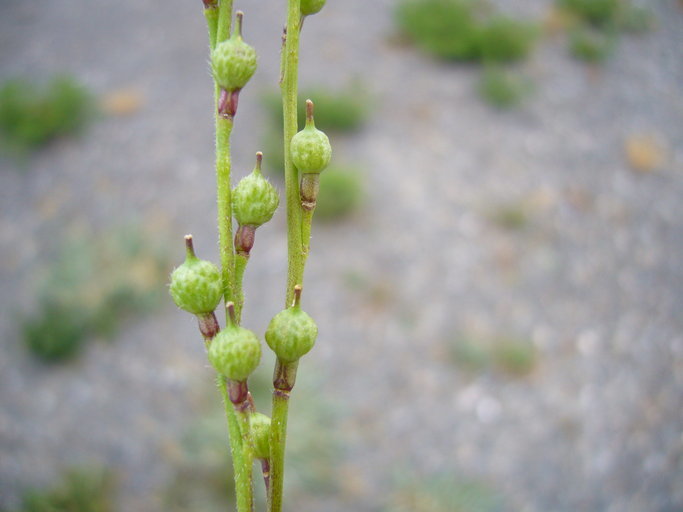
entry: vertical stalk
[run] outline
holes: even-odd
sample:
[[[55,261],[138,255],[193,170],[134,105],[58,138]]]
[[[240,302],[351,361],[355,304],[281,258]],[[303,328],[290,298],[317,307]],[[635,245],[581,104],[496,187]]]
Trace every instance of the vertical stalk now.
[[[239,478],[242,489],[241,497],[242,503],[238,502],[238,512],[253,512],[254,508],[253,493],[253,480],[252,478],[254,457],[250,439],[249,410],[244,408],[249,404],[234,405],[237,416],[242,437],[242,457],[243,461],[242,470]]]
[[[284,127],[285,172],[288,244],[288,275],[286,289],[285,308],[293,302],[295,286],[303,282],[304,258],[302,247],[302,215],[299,192],[299,177],[298,172],[291,159],[289,143],[298,130],[297,113],[299,42],[300,25],[301,21],[300,0],[288,0],[287,22],[282,60],[283,65],[281,90],[282,94]],[[282,512],[282,498],[284,482],[284,460],[286,441],[289,396],[291,388],[278,382],[278,376],[286,373],[285,366],[278,360],[275,368],[271,428],[271,447],[269,505],[269,512]]]
[[[239,253],[235,257],[235,300],[235,313],[237,326],[241,324],[241,315],[244,303],[243,278],[249,257]]]
[[[238,291],[235,287],[235,258],[232,232],[231,173],[230,139],[234,121],[219,114],[218,109],[219,87],[214,81],[214,102],[216,109],[216,166],[219,242],[223,291],[227,318],[229,314],[229,304],[234,301]],[[249,440],[249,425],[248,412],[236,412],[226,390],[226,380],[220,376],[220,387],[225,406],[228,425],[235,480],[237,508],[238,512],[253,512],[253,491],[252,478],[253,456]],[[220,0],[214,37],[211,25],[212,19],[207,18],[209,25],[209,35],[212,48],[229,37],[232,15],[233,0]]]
[[[289,0],[286,34],[283,62],[284,68],[282,87],[282,94],[284,125],[285,171],[288,235],[288,278],[287,282],[285,306],[289,306],[293,299],[293,290],[295,285],[302,284],[304,265],[302,250],[301,227],[301,210],[299,194],[299,179],[298,172],[291,159],[290,150],[290,144],[292,137],[298,132],[297,113],[299,44],[300,6],[300,0]]]
[[[271,429],[271,456],[269,506],[269,512],[282,512],[284,465],[284,456],[288,415],[289,391],[275,389],[273,393]]]
[[[250,506],[249,497],[251,494],[251,480],[245,480],[246,473],[243,470],[245,463],[242,437],[240,431],[240,427],[235,410],[229,398],[227,390],[227,380],[220,374],[217,380],[219,389],[223,399],[228,425],[231,455],[233,463],[236,494],[237,508],[239,512],[250,512]]]
[[[312,219],[315,208],[309,209],[304,208],[302,212],[302,248],[304,265],[306,263],[310,248],[310,243],[312,223]]]
[[[221,264],[221,272],[225,304],[234,300],[234,286],[233,282],[234,266],[234,255],[232,231],[232,219],[231,186],[230,178],[231,168],[230,140],[233,124],[232,119],[223,118],[216,112],[216,166],[218,213],[219,245]]]

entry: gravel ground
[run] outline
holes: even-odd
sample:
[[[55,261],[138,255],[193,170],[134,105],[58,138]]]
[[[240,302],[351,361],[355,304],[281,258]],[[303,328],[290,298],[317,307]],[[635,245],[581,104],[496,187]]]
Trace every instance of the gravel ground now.
[[[479,101],[474,91],[478,73],[473,67],[441,64],[391,42],[391,0],[334,2],[306,24],[303,39],[301,83],[343,87],[352,76],[361,79],[375,99],[370,123],[362,132],[339,141],[334,150],[368,169],[366,208],[346,223],[315,228],[304,305],[319,322],[322,337],[301,370],[319,376],[319,395],[345,413],[335,434],[344,439],[342,496],[303,504],[300,510],[381,510],[399,471],[412,476],[455,474],[485,482],[504,498],[506,511],[683,511],[683,267],[680,262],[683,237],[683,9],[673,0],[648,1],[659,21],[656,32],[622,40],[616,55],[598,70],[570,60],[562,37],[547,37],[525,68],[536,84],[534,96],[521,109],[501,114]],[[32,361],[20,345],[16,313],[31,307],[37,270],[63,234],[137,221],[168,241],[173,261],[182,258],[182,234],[193,232],[200,255],[216,259],[211,100],[203,22],[198,2],[152,2],[57,0],[50,2],[3,2],[0,6],[0,76],[46,76],[68,69],[100,95],[128,87],[146,99],[134,116],[104,118],[80,139],[61,141],[31,158],[23,171],[12,161],[0,161],[0,339],[0,507],[14,507],[26,486],[48,484],[64,465],[90,462],[120,469],[120,510],[163,510],[160,498],[182,433],[199,413],[210,374],[192,319],[168,305],[160,314],[128,325],[114,344],[93,344],[77,362],[50,368]],[[260,71],[242,95],[234,141],[237,176],[250,170],[265,119],[258,105],[260,92],[276,83],[282,2],[268,1],[267,9],[236,1],[246,12],[245,36],[260,52]],[[283,212],[261,230],[247,276],[245,323],[260,332],[282,303],[285,240]],[[520,379],[493,371],[468,373],[448,361],[449,342],[462,335],[484,338],[505,335],[531,339],[540,357],[533,373]],[[630,170],[623,148],[629,136],[653,134],[663,147],[664,163],[653,173]],[[491,219],[493,209],[507,204],[523,204],[529,219],[522,230],[506,230]],[[507,11],[543,17],[550,1],[499,1]]]

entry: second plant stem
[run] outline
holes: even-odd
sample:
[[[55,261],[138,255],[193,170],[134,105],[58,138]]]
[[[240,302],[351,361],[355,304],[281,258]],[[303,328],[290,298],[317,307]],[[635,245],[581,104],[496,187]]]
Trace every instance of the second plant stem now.
[[[298,130],[297,113],[299,43],[300,25],[301,21],[300,0],[288,0],[287,22],[282,61],[283,66],[281,87],[283,108],[286,199],[288,246],[288,272],[285,307],[291,306],[294,296],[294,286],[302,284],[305,264],[302,240],[302,213],[300,199],[298,170],[292,162],[289,143]],[[279,389],[277,385],[273,392],[271,438],[271,465],[269,497],[269,512],[281,512],[284,481],[284,462],[288,412],[289,390]],[[281,362],[277,360],[275,374],[277,375]]]

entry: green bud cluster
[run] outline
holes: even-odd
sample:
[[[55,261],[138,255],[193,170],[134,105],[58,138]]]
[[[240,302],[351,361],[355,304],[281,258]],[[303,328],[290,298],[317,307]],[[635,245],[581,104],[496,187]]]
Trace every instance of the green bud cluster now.
[[[257,367],[260,361],[261,353],[260,343],[256,335],[251,331],[236,325],[232,316],[227,326],[216,335],[211,342],[208,353],[208,359],[218,373],[234,381],[244,381]],[[229,302],[228,307],[231,311],[231,315],[234,315],[234,305]]]
[[[270,220],[274,214],[279,204],[279,195],[275,188],[263,175],[261,171],[262,153],[256,154],[257,160],[256,165],[252,173],[242,179],[233,190],[232,194],[233,212],[239,225],[246,225],[258,227]]]
[[[326,0],[301,0],[300,5],[301,15],[306,16],[318,13],[325,6]]]
[[[213,312],[219,303],[223,295],[222,285],[220,273],[216,266],[209,262],[196,257],[193,248],[191,235],[186,235],[186,261],[172,272],[170,280],[170,293],[176,305],[180,308],[192,314],[199,315]]]
[[[293,305],[274,316],[269,325],[265,334],[265,338],[268,345],[283,363],[292,363],[297,361],[312,349],[317,338],[318,330],[314,320],[300,308],[300,301],[301,287],[297,286],[295,290],[295,300]]]
[[[270,457],[270,437],[271,419],[267,415],[256,412],[252,412],[249,419],[250,423],[250,430],[252,443],[254,451],[254,457],[262,459],[266,459]]]
[[[313,112],[313,102],[307,99],[307,119],[304,129],[295,134],[290,143],[290,152],[292,161],[302,174],[317,174],[324,170],[328,165],[331,159],[332,150],[330,142],[326,134],[315,127]]]
[[[234,29],[230,38],[218,44],[211,54],[211,62],[214,78],[221,89],[232,91],[242,89],[248,82],[256,71],[257,63],[257,56],[254,48],[242,40],[242,13],[238,12]]]

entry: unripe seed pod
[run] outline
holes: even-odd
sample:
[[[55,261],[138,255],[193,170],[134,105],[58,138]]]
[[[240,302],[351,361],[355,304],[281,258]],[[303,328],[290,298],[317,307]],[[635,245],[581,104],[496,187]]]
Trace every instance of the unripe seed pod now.
[[[243,13],[238,12],[234,29],[230,38],[218,44],[212,52],[211,61],[214,78],[220,88],[229,91],[239,90],[245,86],[255,72],[257,65],[257,59],[255,49],[243,41],[241,34]]]
[[[179,308],[196,315],[206,314],[213,312],[219,303],[223,294],[222,283],[220,273],[216,266],[207,261],[198,259],[194,253],[191,234],[185,237],[186,243],[186,261],[172,272],[170,280],[170,293],[174,301]]]
[[[295,289],[295,300],[293,306],[282,311],[273,317],[267,329],[265,336],[267,343],[281,361],[285,363],[293,363],[312,349],[318,334],[318,329],[313,319],[301,309],[299,304],[301,291],[301,287],[297,285]]]
[[[255,457],[261,459],[266,459],[270,457],[270,437],[271,419],[265,414],[255,412],[250,414],[250,431]]]
[[[256,153],[257,160],[256,165],[252,173],[241,179],[232,192],[233,213],[240,227],[247,225],[257,227],[269,221],[274,214],[279,204],[279,196],[275,187],[264,178],[261,171],[262,153]]]
[[[301,0],[300,5],[301,15],[306,16],[318,13],[324,6],[327,0]]]
[[[311,173],[319,173],[325,169],[330,162],[332,150],[329,139],[325,133],[316,129],[313,116],[313,102],[307,99],[307,115],[306,126],[293,137],[290,144],[290,152],[292,161],[299,171],[304,174]]]
[[[244,381],[256,368],[260,362],[261,352],[260,342],[253,332],[235,325],[232,317],[227,326],[214,337],[209,348],[208,359],[218,373],[234,381]],[[234,305],[230,302],[228,306],[234,312]]]

